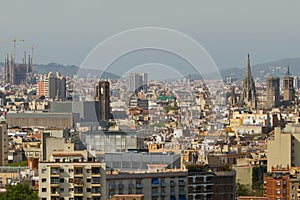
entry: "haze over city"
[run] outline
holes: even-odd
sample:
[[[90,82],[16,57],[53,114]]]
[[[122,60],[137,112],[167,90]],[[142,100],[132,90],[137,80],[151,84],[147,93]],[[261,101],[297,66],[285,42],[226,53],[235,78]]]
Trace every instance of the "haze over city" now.
[[[14,38],[26,40],[23,44],[19,44],[18,52],[22,54],[25,48],[34,44],[38,46],[36,50],[36,63],[44,64],[52,62],[79,66],[91,50],[99,43],[111,36],[125,30],[142,27],[160,27],[173,29],[181,32],[193,38],[203,46],[213,58],[219,68],[240,67],[245,65],[245,56],[249,53],[253,56],[252,63],[254,64],[277,60],[282,58],[299,57],[300,46],[298,37],[300,33],[299,10],[300,2],[295,0],[290,2],[268,0],[263,2],[258,0],[252,1],[225,0],[217,1],[192,1],[188,2],[176,1],[151,1],[147,2],[135,1],[97,1],[93,0],[87,2],[78,0],[72,1],[48,1],[44,2],[32,0],[13,2],[15,1],[2,0],[1,4],[2,10],[0,14],[1,25],[0,42],[1,49],[0,54],[3,55],[12,48],[12,44],[2,41]],[[13,9],[13,17],[10,10]]]
[[[101,1],[92,0],[40,1],[35,0],[17,1],[2,0],[0,6],[0,200],[195,200],[291,200],[300,199],[300,21],[300,1],[255,0],[183,1],[176,0],[154,1],[123,0]]]

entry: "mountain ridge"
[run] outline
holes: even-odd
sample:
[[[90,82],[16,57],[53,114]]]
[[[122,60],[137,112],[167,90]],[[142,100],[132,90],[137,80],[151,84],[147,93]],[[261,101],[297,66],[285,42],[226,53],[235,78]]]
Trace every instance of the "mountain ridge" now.
[[[251,71],[253,78],[257,81],[264,81],[266,76],[277,76],[282,79],[287,73],[287,67],[290,67],[290,76],[300,76],[300,57],[296,57],[294,58],[285,58],[274,61],[267,62],[258,64],[251,66]],[[100,70],[94,69],[81,69],[75,65],[64,65],[57,63],[54,62],[46,64],[34,64],[34,72],[38,74],[46,74],[51,71],[54,73],[58,71],[64,76],[69,76],[73,77],[75,74],[79,77],[84,77],[91,76],[101,78],[99,77],[110,79],[119,79],[121,76],[108,72],[104,72]],[[233,67],[225,69],[222,69],[218,72],[214,72],[203,74],[204,79],[213,79],[213,77],[219,77],[219,73],[225,81],[229,76],[238,80],[242,80],[246,72],[246,66],[241,67]],[[3,62],[0,62],[0,65],[4,66]],[[196,77],[199,75],[195,75],[192,77]]]

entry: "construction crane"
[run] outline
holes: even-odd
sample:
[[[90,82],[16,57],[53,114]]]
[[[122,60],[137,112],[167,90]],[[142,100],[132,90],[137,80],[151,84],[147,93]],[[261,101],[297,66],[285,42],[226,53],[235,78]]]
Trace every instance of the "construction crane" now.
[[[32,53],[31,51],[32,55],[31,53],[32,65],[33,63],[34,59],[33,61],[34,57],[34,50],[38,47],[36,45],[32,45],[31,47]]]
[[[15,39],[13,40],[14,46],[14,58],[16,58],[16,46],[17,48],[16,43],[19,42],[24,42],[24,40],[19,40]]]
[[[14,57],[15,59],[16,57],[16,53],[17,43],[20,42],[24,42],[24,40],[19,40],[15,38],[14,39],[0,40],[0,42],[13,42],[13,46],[14,54],[13,53]]]

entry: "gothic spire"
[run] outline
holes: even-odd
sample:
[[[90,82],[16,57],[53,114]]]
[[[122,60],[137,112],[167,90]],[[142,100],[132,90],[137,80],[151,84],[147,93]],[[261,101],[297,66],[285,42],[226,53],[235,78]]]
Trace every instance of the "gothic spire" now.
[[[289,67],[288,65],[287,70],[286,77],[290,76],[290,72]]]
[[[246,75],[249,79],[251,77],[251,73],[250,64],[250,57],[248,53],[247,67]]]

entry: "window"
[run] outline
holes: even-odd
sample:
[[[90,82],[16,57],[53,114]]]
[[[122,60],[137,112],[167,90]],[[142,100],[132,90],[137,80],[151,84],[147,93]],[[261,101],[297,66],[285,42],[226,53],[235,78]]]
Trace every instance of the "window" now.
[[[279,186],[280,186],[280,181],[276,181],[276,185]]]
[[[69,192],[73,192],[74,190],[74,188],[69,188]]]
[[[46,192],[47,190],[47,188],[42,188],[42,192]]]
[[[64,178],[60,178],[60,183],[64,183]]]
[[[69,183],[73,183],[73,178],[69,178]]]
[[[68,170],[70,174],[71,173],[73,172],[73,169],[70,169]]]
[[[277,189],[276,192],[276,194],[280,194],[280,189]]]
[[[60,188],[60,192],[63,193],[64,192],[64,188]]]
[[[42,169],[41,171],[42,173],[46,173],[46,169]]]
[[[87,192],[91,192],[91,188],[87,188],[86,191]]]
[[[89,178],[85,180],[87,181],[85,182],[90,183],[91,181],[91,179]]]
[[[46,182],[47,180],[48,179],[44,178],[43,177],[42,182]]]
[[[60,169],[60,173],[64,173],[64,169]]]

